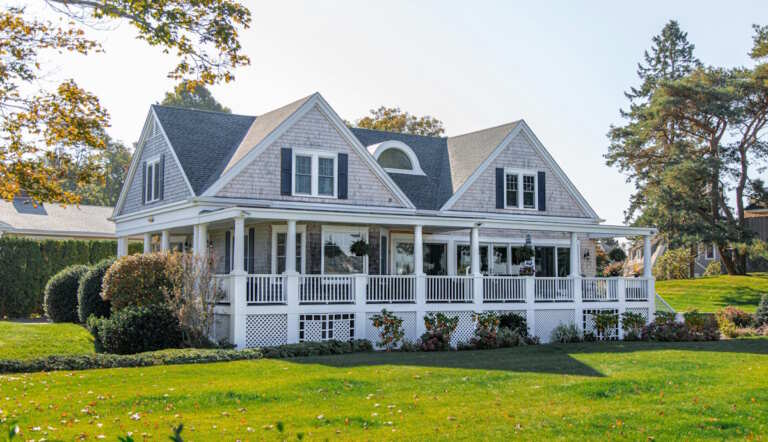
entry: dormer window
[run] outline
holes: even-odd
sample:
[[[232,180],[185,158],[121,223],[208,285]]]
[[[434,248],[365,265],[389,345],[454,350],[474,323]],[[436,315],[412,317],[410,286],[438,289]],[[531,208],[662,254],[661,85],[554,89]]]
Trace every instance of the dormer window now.
[[[374,157],[382,168],[389,173],[395,173],[417,175],[424,175],[419,163],[418,158],[414,152],[409,146],[402,142],[394,140],[379,143],[374,145],[368,146],[368,150]]]
[[[406,153],[399,149],[395,148],[389,148],[380,155],[378,159],[379,164],[386,169],[414,170],[411,162]]]

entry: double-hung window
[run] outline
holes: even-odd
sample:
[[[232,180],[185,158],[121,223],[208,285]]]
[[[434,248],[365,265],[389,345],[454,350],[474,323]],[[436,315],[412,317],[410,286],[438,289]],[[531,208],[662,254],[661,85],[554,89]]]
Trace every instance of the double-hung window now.
[[[160,199],[160,158],[157,158],[147,161],[145,175],[145,201],[148,203],[156,201]]]
[[[536,196],[538,187],[536,172],[505,170],[505,208],[537,209],[537,200]]]
[[[295,151],[293,160],[294,182],[293,195],[335,198],[337,194],[337,155],[333,153],[310,151]]]

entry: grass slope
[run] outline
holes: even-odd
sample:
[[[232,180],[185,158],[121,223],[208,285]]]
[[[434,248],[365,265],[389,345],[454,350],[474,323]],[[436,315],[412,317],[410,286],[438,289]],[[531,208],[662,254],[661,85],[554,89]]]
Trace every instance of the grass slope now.
[[[704,277],[688,280],[656,281],[656,291],[677,311],[685,311],[695,309],[705,312],[714,312],[723,307],[730,305],[737,306],[749,312],[754,312],[763,293],[768,293],[768,273],[756,273],[745,276],[734,276],[724,275],[709,277]]]
[[[89,332],[80,325],[64,323],[57,324],[45,323],[21,323],[0,321],[0,359],[30,359],[52,355],[64,355],[93,353],[93,339]]]
[[[372,353],[287,360],[266,360],[208,364],[0,376],[2,418],[9,422],[17,421],[24,434],[20,439],[41,438],[70,440],[81,435],[90,441],[102,434],[113,441],[116,435],[132,432],[134,438],[166,439],[174,425],[184,422],[183,438],[193,440],[296,440],[300,435],[309,440],[334,439],[369,440],[396,439],[419,440],[499,440],[513,437],[528,440],[590,439],[625,440],[690,440],[764,437],[768,432],[768,339],[754,339],[701,343],[619,343],[537,346],[487,351],[428,353]]]

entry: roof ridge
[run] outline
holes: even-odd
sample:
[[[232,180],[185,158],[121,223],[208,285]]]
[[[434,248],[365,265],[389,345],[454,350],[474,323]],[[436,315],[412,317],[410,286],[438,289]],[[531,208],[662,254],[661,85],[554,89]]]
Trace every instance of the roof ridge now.
[[[519,119],[513,121],[485,128],[472,131],[457,135],[451,136],[445,138],[457,138],[469,135],[471,135],[486,131],[500,128],[506,126],[514,124],[518,124],[523,121],[523,119]]]
[[[254,118],[258,118],[258,116],[254,115],[240,114],[229,112],[216,111],[204,109],[187,108],[187,107],[167,105],[157,104],[152,104],[151,107],[160,107],[170,109],[180,110],[185,111],[190,111],[215,114],[228,116],[232,116]]]

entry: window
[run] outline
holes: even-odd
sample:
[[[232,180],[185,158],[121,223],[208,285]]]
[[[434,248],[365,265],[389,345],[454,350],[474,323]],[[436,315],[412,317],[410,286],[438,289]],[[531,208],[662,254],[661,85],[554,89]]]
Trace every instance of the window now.
[[[378,158],[378,162],[382,167],[391,169],[412,170],[413,168],[412,164],[407,154],[399,149],[391,148],[384,151]]]
[[[510,170],[505,171],[505,208],[537,209],[537,200],[536,195],[538,186],[537,179],[537,174],[534,172],[525,172]]]
[[[508,264],[508,250],[507,246],[503,245],[493,245],[493,263],[491,270],[493,274],[498,275],[505,275],[509,273]]]
[[[343,274],[366,273],[366,257],[353,255],[350,250],[351,245],[357,241],[367,239],[367,231],[363,228],[352,228],[324,228],[322,236],[323,262],[322,270],[324,274]]]
[[[394,258],[395,274],[400,275],[414,274],[414,247],[412,242],[401,242],[399,241],[395,243]]]
[[[570,274],[570,247],[557,247],[557,273],[559,277],[568,277]]]
[[[287,232],[276,233],[276,273],[281,274],[285,272],[286,266],[286,246]],[[297,233],[296,236],[296,271],[303,273],[302,264],[303,253],[302,252],[302,233]]]
[[[384,235],[380,235],[380,274],[384,275],[389,274],[388,263],[388,238]]]
[[[456,262],[457,266],[456,273],[458,275],[466,275],[470,274],[471,264],[471,250],[469,245],[456,245]]]
[[[426,275],[447,275],[447,245],[443,243],[424,243],[423,270]]]
[[[311,151],[294,151],[293,167],[294,173],[294,195],[336,198],[337,157],[336,154],[323,152]]]
[[[156,158],[146,162],[145,183],[145,201],[148,203],[156,201],[160,199],[160,158]]]
[[[713,244],[707,244],[706,246],[705,244],[706,250],[706,259],[710,260],[715,258],[715,245]]]

